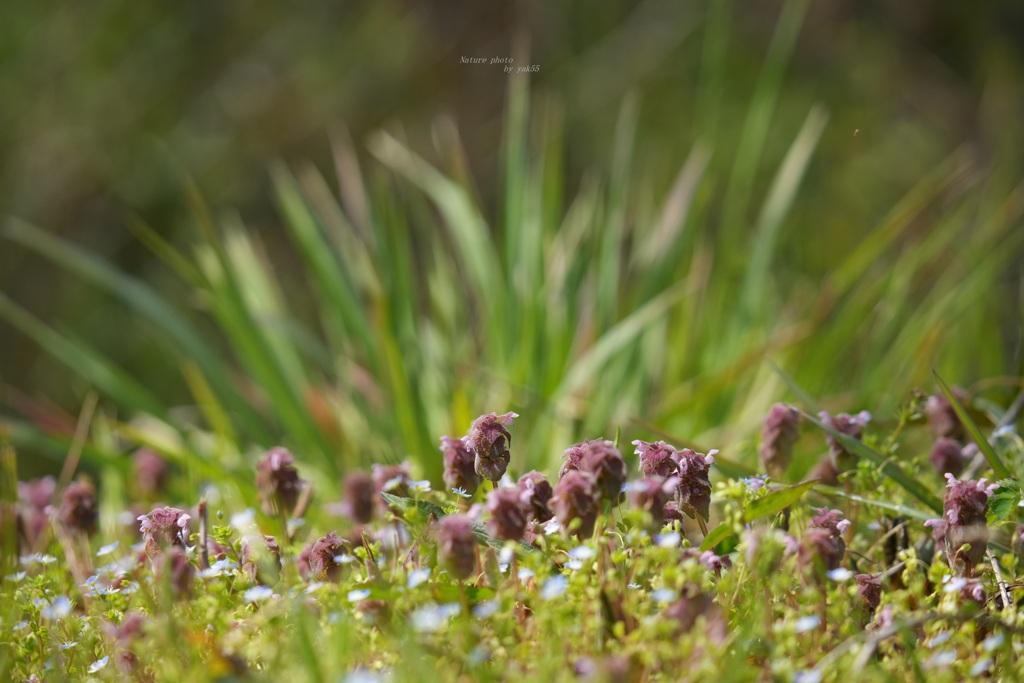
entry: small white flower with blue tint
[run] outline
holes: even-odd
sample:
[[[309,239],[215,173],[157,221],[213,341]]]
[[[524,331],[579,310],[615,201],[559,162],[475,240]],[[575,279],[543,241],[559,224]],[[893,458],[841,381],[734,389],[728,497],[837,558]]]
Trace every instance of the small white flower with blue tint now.
[[[837,582],[843,582],[848,580],[853,577],[853,572],[848,569],[840,567],[836,569],[828,571],[827,574],[828,578]]]
[[[109,656],[104,656],[91,664],[88,669],[88,673],[96,673],[106,667],[109,661]]]
[[[20,559],[21,564],[24,565],[42,564],[44,565],[52,563],[56,561],[55,557],[45,554],[35,553],[28,556],[22,556]]]
[[[796,622],[794,630],[798,633],[803,633],[815,629],[820,625],[821,621],[819,615],[810,615],[799,618]]]
[[[348,592],[347,597],[348,601],[353,603],[361,601],[368,598],[371,594],[371,591],[367,589],[355,589]]]
[[[944,650],[936,653],[924,663],[925,668],[945,668],[956,662],[957,658],[957,654],[955,650]]]
[[[357,558],[351,555],[347,554],[342,554],[340,555],[334,556],[333,560],[337,564],[349,564],[355,562]]]
[[[288,519],[286,525],[287,530],[290,536],[291,535],[300,528],[306,524],[306,519],[299,517],[301,518],[296,518]]]
[[[578,560],[585,560],[590,559],[596,556],[596,551],[587,546],[579,546],[569,551],[569,556]]]
[[[570,560],[565,563],[565,567],[573,571],[576,571],[582,568],[583,564],[580,560]]]
[[[410,572],[407,581],[408,588],[412,589],[422,584],[428,580],[432,571],[428,566],[424,568],[420,568]]]
[[[69,599],[61,595],[51,603],[47,604],[40,611],[41,616],[47,619],[60,619],[68,616],[72,609],[72,605]]]
[[[990,652],[1001,646],[1005,643],[1005,635],[1003,632],[999,632],[985,639],[982,643],[982,647],[986,652]]]
[[[22,581],[26,576],[26,571],[20,571],[13,574],[7,575],[5,578],[5,580],[16,583]]]
[[[559,522],[554,517],[544,524],[544,532],[546,536],[552,535],[558,532],[561,528]]]
[[[473,497],[462,488],[452,488],[451,491],[455,494],[461,497],[465,498],[469,498]]]
[[[541,599],[546,600],[552,600],[558,598],[566,591],[568,584],[566,577],[561,575],[555,575],[546,580],[541,590],[540,595]]]
[[[19,621],[12,626],[12,630],[17,631],[23,630],[29,627],[29,623],[26,621]]]
[[[274,594],[273,589],[266,586],[255,586],[245,591],[242,598],[247,602],[260,602],[271,598]]]
[[[461,606],[453,603],[439,606],[433,605],[420,608],[413,612],[410,617],[410,621],[414,630],[423,633],[432,633],[441,630],[446,624],[449,618],[461,612]]]
[[[79,643],[76,641],[64,641],[59,647],[60,650],[67,650],[76,647]]]
[[[968,673],[972,676],[978,676],[988,671],[992,664],[992,660],[986,657],[976,662],[971,668]]]
[[[256,513],[253,508],[248,508],[243,511],[232,515],[230,519],[230,525],[242,533],[247,533],[254,526]]]
[[[797,672],[794,678],[794,683],[820,683],[823,678],[823,673],[814,669]]]
[[[626,587],[633,590],[640,589],[641,585],[637,583],[629,583]]]
[[[112,553],[119,547],[119,541],[116,540],[111,543],[106,545],[101,546],[96,553],[96,557],[103,557]]]
[[[666,533],[657,535],[654,540],[659,547],[666,548],[670,548],[677,547],[681,541],[681,537],[679,533],[675,532]]]
[[[326,583],[316,581],[312,581],[305,589],[304,592],[307,595],[311,595],[325,587]]]
[[[489,600],[480,603],[473,608],[472,612],[474,617],[481,619],[485,619],[495,614],[500,609],[500,603],[496,600]]]
[[[654,601],[658,603],[669,603],[675,601],[679,596],[678,592],[669,588],[659,588],[651,593],[651,596]]]
[[[522,567],[517,571],[517,576],[520,581],[526,581],[535,576],[534,571],[526,567]]]
[[[417,480],[411,482],[412,490],[423,493],[431,491],[431,485],[429,480]]]
[[[237,564],[226,558],[215,562],[208,568],[199,572],[198,575],[201,578],[205,578],[218,577],[227,571],[236,568]]]

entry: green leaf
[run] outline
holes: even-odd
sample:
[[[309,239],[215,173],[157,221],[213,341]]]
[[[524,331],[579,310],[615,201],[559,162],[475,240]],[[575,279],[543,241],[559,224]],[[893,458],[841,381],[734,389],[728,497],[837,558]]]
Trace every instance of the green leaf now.
[[[942,511],[942,501],[930,492],[926,486],[910,475],[897,463],[879,453],[862,442],[826,425],[817,418],[800,409],[801,414],[810,422],[829,434],[849,452],[876,463],[883,473],[928,507],[938,513]]]
[[[924,521],[934,518],[934,514],[916,509],[905,505],[884,501],[880,501],[863,497],[855,494],[850,494],[840,489],[820,484],[815,487],[815,492],[819,492],[829,496],[838,497],[867,505],[892,511],[904,516]]]
[[[1003,480],[1012,476],[1011,472],[988,441],[979,427],[973,420],[960,402],[955,396],[945,381],[939,376],[938,372],[933,370],[933,374],[941,390],[953,408],[961,422],[981,451],[997,476]]]
[[[777,513],[797,502],[805,493],[813,488],[819,480],[815,479],[774,491],[752,502],[748,505],[744,515],[745,522],[749,523],[759,518]]]
[[[1005,521],[1011,516],[1021,502],[1022,492],[1021,482],[1014,479],[1003,479],[997,483],[997,488],[989,502],[989,511],[994,521]]]
[[[708,533],[701,544],[700,549],[702,551],[711,549],[731,536],[735,534],[735,530],[727,523],[721,523]]]

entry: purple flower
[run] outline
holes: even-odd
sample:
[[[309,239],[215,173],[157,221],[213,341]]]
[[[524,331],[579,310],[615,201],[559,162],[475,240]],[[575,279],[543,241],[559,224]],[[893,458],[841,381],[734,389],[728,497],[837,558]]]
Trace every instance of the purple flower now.
[[[640,458],[640,468],[646,476],[658,476],[667,478],[678,474],[679,466],[676,449],[662,441],[652,443],[636,440],[631,443],[636,446],[635,453]]]
[[[309,578],[318,581],[330,580],[336,582],[340,577],[342,566],[335,562],[334,558],[345,553],[347,542],[340,538],[337,532],[333,531],[312,542],[303,553],[308,567]]]
[[[60,519],[69,530],[83,535],[90,536],[95,533],[98,516],[98,511],[95,496],[95,490],[91,483],[84,482],[72,482],[65,490],[62,495],[59,510]]]
[[[846,546],[842,535],[850,524],[849,520],[844,519],[841,511],[824,508],[817,508],[817,513],[812,519],[804,535],[798,557],[801,565],[819,567],[825,570],[830,571],[839,567],[845,552]]]
[[[580,523],[574,534],[579,538],[589,537],[593,532],[598,512],[599,495],[594,477],[588,473],[580,471],[569,471],[555,486],[550,506],[562,529],[568,531],[572,522],[577,519]]]
[[[967,603],[976,605],[979,607],[984,608],[987,601],[984,588],[981,582],[977,579],[961,579],[962,583],[959,590],[959,597],[962,603]]]
[[[370,522],[373,516],[375,504],[377,497],[377,490],[370,475],[362,471],[355,471],[347,475],[343,484],[344,498],[341,505],[342,514],[348,517],[357,524],[365,524]]]
[[[868,574],[858,574],[854,577],[857,584],[857,593],[863,605],[869,613],[873,613],[880,603],[882,589],[880,576]]]
[[[685,449],[677,453],[679,461],[677,499],[680,504],[680,508],[692,517],[699,514],[706,522],[709,518],[712,487],[709,478],[710,465],[714,463],[714,455],[718,451],[712,450],[706,455],[696,452],[691,449]]]
[[[534,470],[523,475],[517,482],[517,487],[520,496],[520,500],[529,519],[539,522],[545,522],[554,516],[549,506],[550,500],[553,495],[553,487],[543,474]]]
[[[494,412],[479,417],[474,421],[466,438],[468,444],[473,450],[475,459],[474,463],[476,474],[489,481],[498,482],[505,473],[510,461],[509,448],[512,436],[507,428],[513,426],[513,419],[519,416],[515,413],[509,412],[499,416]]]
[[[481,477],[475,469],[475,458],[473,450],[467,443],[466,439],[455,439],[446,436],[441,439],[440,449],[443,453],[444,465],[443,478],[447,487],[461,489],[471,496],[475,493],[482,481]]]
[[[967,454],[967,449],[962,448],[958,442],[952,439],[944,437],[936,441],[930,454],[930,461],[940,475],[951,474],[955,477],[959,476],[969,461],[971,456]]]
[[[819,415],[820,420],[828,427],[845,435],[857,440],[862,440],[863,429],[871,421],[871,413],[863,411],[854,416],[843,413],[833,416],[823,410]],[[857,461],[857,456],[849,451],[830,433],[826,433],[826,440],[828,444],[831,457],[839,471],[846,471],[853,468]]]
[[[373,483],[378,493],[385,492],[400,497],[409,497],[411,481],[410,465],[407,461],[394,465],[374,464],[371,469]],[[381,498],[384,508],[388,507]]]
[[[18,483],[18,497],[21,504],[20,513],[28,543],[30,547],[37,547],[39,538],[45,533],[49,526],[49,516],[46,510],[52,501],[56,488],[56,481],[51,475],[42,478]]]
[[[956,440],[962,440],[965,435],[964,428],[952,405],[943,393],[928,397],[923,410],[928,417],[930,429],[936,438],[950,438]],[[969,394],[964,390],[955,386],[951,391],[959,402],[964,406],[970,399]]]
[[[992,488],[985,485],[986,480],[972,481],[959,481],[950,474],[946,474],[947,488],[944,504],[943,525],[931,521],[925,523],[933,528],[933,534],[938,535],[941,528],[947,556],[955,573],[959,576],[971,576],[976,565],[983,559],[987,545],[989,534],[986,524],[986,515]]]
[[[145,548],[148,555],[152,556],[163,548],[178,546],[185,547],[189,534],[189,528],[188,523],[191,517],[180,509],[171,507],[156,508],[149,513],[137,518],[140,523],[140,530],[145,541]]]
[[[816,508],[817,515],[813,516],[809,526],[823,528],[827,530],[834,536],[841,537],[850,525],[850,521],[843,517],[843,513],[839,510],[829,510],[826,508]]]
[[[147,448],[141,448],[132,455],[134,480],[138,491],[143,497],[150,498],[161,494],[166,488],[170,473],[170,468],[168,462],[156,452]]]
[[[295,466],[295,459],[288,450],[279,447],[267,452],[257,465],[256,485],[260,493],[264,511],[267,515],[278,513],[291,514],[297,504],[302,488],[302,481]]]
[[[598,492],[604,501],[615,504],[620,497],[621,489],[627,478],[627,468],[622,456],[611,441],[605,440],[583,441],[567,450],[564,456],[565,460],[560,472],[560,478],[569,471],[577,470],[589,473],[594,477]]]
[[[522,504],[518,489],[510,488],[499,488],[488,492],[486,507],[490,515],[486,525],[491,535],[502,540],[518,541],[522,539],[527,525],[527,516]]]
[[[656,529],[663,527],[665,507],[674,496],[679,484],[678,476],[667,478],[656,476],[647,476],[631,484],[629,490],[629,498],[632,505],[649,513],[652,521],[651,528]]]
[[[459,580],[465,580],[473,574],[476,568],[476,542],[471,519],[465,515],[449,515],[442,518],[438,524],[437,534],[438,542],[438,557],[440,564],[446,568],[450,575]]]
[[[831,455],[826,453],[818,462],[811,472],[810,477],[817,480],[822,484],[829,486],[837,486],[839,482],[838,478],[840,473]]]
[[[779,403],[772,407],[764,423],[761,435],[762,442],[759,451],[761,461],[766,471],[774,477],[781,477],[789,466],[792,456],[793,448],[799,436],[800,414],[794,407]]]

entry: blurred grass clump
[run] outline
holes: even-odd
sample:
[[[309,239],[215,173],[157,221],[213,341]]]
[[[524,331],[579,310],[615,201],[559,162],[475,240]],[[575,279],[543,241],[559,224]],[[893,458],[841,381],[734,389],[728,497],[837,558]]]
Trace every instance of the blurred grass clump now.
[[[109,429],[84,447],[87,464],[119,463],[119,452],[145,443],[201,472],[238,468],[250,452],[284,442],[308,465],[332,477],[352,466],[413,456],[427,477],[441,472],[435,434],[461,433],[479,412],[511,409],[523,415],[517,435],[525,467],[552,465],[566,442],[648,425],[720,448],[729,458],[754,462],[753,435],[769,406],[787,390],[769,359],[814,395],[891,412],[907,387],[929,383],[933,368],[954,382],[1019,373],[1023,190],[1019,162],[1010,151],[1021,130],[1011,103],[1019,66],[995,40],[971,126],[923,121],[880,98],[888,83],[932,70],[881,72],[882,63],[910,48],[895,38],[881,56],[859,55],[847,78],[874,94],[879,109],[850,106],[827,81],[834,65],[806,61],[827,49],[820,30],[831,31],[833,60],[876,40],[864,28],[879,20],[842,5],[830,12],[793,0],[772,15],[744,16],[724,2],[685,12],[644,4],[633,12],[593,18],[591,49],[554,52],[552,27],[514,46],[516,63],[541,63],[538,76],[486,74],[504,89],[501,126],[441,116],[426,127],[360,119],[349,132],[329,119],[356,105],[326,98],[303,103],[333,112],[303,119],[332,132],[332,144],[310,154],[314,162],[274,163],[270,175],[275,219],[223,211],[222,197],[248,198],[205,187],[210,175],[250,177],[251,156],[227,156],[192,177],[172,214],[190,227],[169,232],[157,211],[137,211],[127,220],[135,241],[159,259],[141,269],[29,220],[41,215],[29,204],[2,225],[3,251],[55,264],[76,289],[68,299],[101,307],[96,317],[107,322],[98,337],[33,310],[36,296],[5,287],[0,297],[0,318],[73,375],[79,401],[95,389]],[[64,457],[75,420],[21,387],[10,387],[3,418],[21,452]],[[382,9],[347,15],[356,24],[401,36],[424,17],[384,2]],[[275,56],[315,16],[274,27],[257,13],[261,39],[248,58]],[[624,65],[631,82],[596,81],[644,29],[665,24]],[[325,85],[325,66],[303,55],[284,83]],[[947,20],[922,11],[894,17],[910,33]],[[244,134],[275,151],[273,120]],[[288,93],[254,85],[265,106],[283,106]],[[81,126],[96,133],[137,126],[141,118],[94,128],[87,109]],[[931,94],[907,102],[944,102],[953,88],[940,79]],[[115,183],[107,190],[130,207],[161,205],[120,194]],[[507,49],[507,42],[450,47],[489,53]],[[250,101],[231,90],[212,111]],[[351,64],[365,46],[333,47]],[[149,131],[172,149],[177,138],[160,126]],[[482,140],[501,140],[497,155],[481,154]],[[131,183],[131,169],[115,163],[109,172]],[[333,55],[319,35],[309,54]],[[179,53],[156,42],[148,56]],[[134,358],[124,355],[119,340],[133,344]],[[697,87],[671,86],[683,75]],[[123,86],[115,70],[105,83]]]

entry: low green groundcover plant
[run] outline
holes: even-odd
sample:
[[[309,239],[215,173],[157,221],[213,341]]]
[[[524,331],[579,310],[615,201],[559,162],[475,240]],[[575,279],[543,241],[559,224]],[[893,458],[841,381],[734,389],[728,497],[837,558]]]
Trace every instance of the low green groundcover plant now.
[[[649,681],[700,680],[958,680],[981,677],[1020,681],[1024,626],[1017,611],[1021,484],[1015,477],[1024,449],[1015,429],[1022,400],[1006,408],[979,402],[939,381],[942,392],[928,398],[915,393],[882,434],[868,413],[830,415],[778,403],[765,418],[760,443],[761,474],[744,477],[724,453],[701,453],[661,441],[590,439],[567,448],[558,473],[517,472],[514,413],[482,415],[462,438],[442,437],[443,489],[414,478],[408,462],[347,473],[339,501],[320,500],[293,453],[278,447],[260,457],[249,498],[212,485],[174,507],[166,503],[171,465],[148,448],[134,453],[131,501],[117,509],[71,466],[55,478],[16,483],[13,449],[4,452],[2,678],[6,680],[562,680]],[[805,482],[785,483],[797,440],[816,438],[827,451]],[[924,436],[935,445],[925,458],[898,450],[907,435]]]

